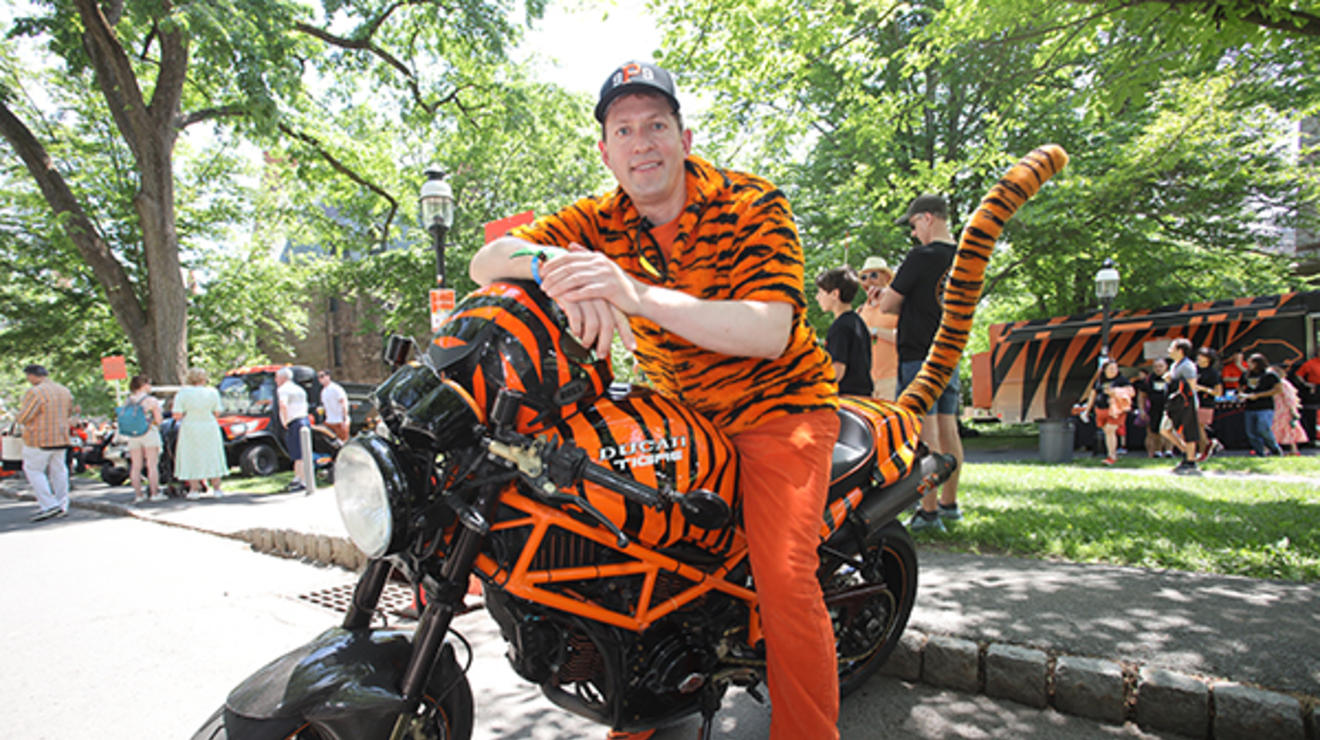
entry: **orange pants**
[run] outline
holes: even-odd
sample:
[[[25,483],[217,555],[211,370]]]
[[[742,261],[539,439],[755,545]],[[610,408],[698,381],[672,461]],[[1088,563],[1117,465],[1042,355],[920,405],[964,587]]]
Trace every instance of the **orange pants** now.
[[[838,680],[834,634],[817,578],[819,534],[827,496],[832,452],[839,428],[837,413],[831,410],[781,417],[734,436],[733,442],[738,451],[745,527],[767,649],[767,678],[772,707],[771,740],[837,740]]]

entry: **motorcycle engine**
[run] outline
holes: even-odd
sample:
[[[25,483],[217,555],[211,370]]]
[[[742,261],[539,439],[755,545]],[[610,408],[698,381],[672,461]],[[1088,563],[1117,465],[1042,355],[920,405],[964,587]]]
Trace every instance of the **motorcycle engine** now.
[[[487,585],[485,606],[498,623],[509,647],[507,656],[518,675],[541,686],[547,698],[564,708],[604,724],[622,726],[654,724],[695,711],[702,690],[719,665],[718,642],[721,625],[727,625],[737,607],[730,602],[697,604],[639,633],[553,612]]]

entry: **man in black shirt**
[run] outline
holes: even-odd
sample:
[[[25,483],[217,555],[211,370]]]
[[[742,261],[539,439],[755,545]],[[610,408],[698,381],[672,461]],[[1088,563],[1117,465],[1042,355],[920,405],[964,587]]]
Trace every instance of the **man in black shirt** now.
[[[822,310],[833,314],[835,318],[828,331],[826,339],[826,349],[831,356],[840,395],[871,396],[873,388],[871,377],[871,342],[868,328],[858,313],[852,310],[852,303],[860,284],[856,274],[850,267],[840,267],[821,272],[816,281],[818,291],[816,299]]]
[[[943,292],[956,251],[956,244],[950,232],[948,204],[942,196],[927,194],[914,199],[896,224],[910,226],[912,236],[919,245],[909,252],[880,301],[881,311],[898,314],[896,343],[899,363],[898,391],[914,380],[925,358],[941,320]],[[959,466],[941,488],[937,506],[936,491],[929,491],[922,500],[921,509],[908,525],[911,530],[930,529],[941,531],[945,528],[942,520],[954,521],[962,517],[957,502],[957,485],[963,458],[963,451],[957,428],[957,418],[960,408],[960,383],[956,372],[923,425],[921,437],[933,451],[954,455]]]

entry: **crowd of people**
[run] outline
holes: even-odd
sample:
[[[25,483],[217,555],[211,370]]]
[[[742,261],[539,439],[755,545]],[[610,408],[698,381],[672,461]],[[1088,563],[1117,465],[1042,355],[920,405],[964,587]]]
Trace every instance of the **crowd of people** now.
[[[23,369],[30,386],[21,400],[14,427],[21,430],[23,444],[22,469],[37,498],[39,510],[32,518],[33,522],[65,516],[69,508],[70,467],[72,459],[80,454],[70,443],[76,436],[86,448],[98,447],[102,455],[109,440],[123,443],[127,481],[134,493],[133,504],[167,500],[161,475],[183,483],[190,499],[207,493],[216,498],[224,497],[222,481],[230,471],[219,420],[222,414],[221,398],[205,370],[193,367],[186,372],[185,384],[169,402],[169,410],[153,392],[151,377],[139,374],[129,378],[129,392],[112,419],[98,426],[80,419],[69,388],[51,379],[45,366],[33,364]],[[298,435],[308,416],[306,394],[292,380],[287,368],[278,372],[281,423],[288,430],[287,449],[298,449]],[[326,369],[318,373],[327,429],[341,443],[349,437],[349,401],[343,389]],[[168,417],[177,421],[173,447],[167,450],[160,430]],[[297,478],[289,490],[303,490]]]
[[[1095,425],[1104,435],[1105,464],[1112,465],[1125,450],[1124,440],[1128,426],[1146,426],[1145,447],[1149,457],[1181,457],[1175,474],[1199,473],[1199,463],[1225,448],[1214,429],[1216,407],[1240,405],[1251,456],[1283,455],[1285,445],[1293,455],[1301,454],[1297,446],[1309,440],[1302,418],[1302,395],[1284,367],[1271,363],[1263,353],[1232,352],[1223,360],[1213,347],[1193,348],[1190,340],[1178,337],[1170,345],[1168,358],[1156,358],[1149,367],[1137,368],[1132,379],[1125,377],[1114,360],[1105,358],[1077,408],[1086,422],[1094,414]],[[1312,395],[1320,384],[1320,356],[1297,366],[1292,375]]]
[[[824,343],[832,359],[840,393],[892,400],[918,375],[941,321],[943,287],[954,258],[957,246],[949,228],[949,206],[943,195],[927,194],[915,198],[894,224],[908,227],[916,246],[909,252],[895,273],[880,256],[867,257],[859,274],[848,267],[833,268],[818,275],[816,300],[821,309],[835,316]],[[961,387],[956,372],[922,425],[921,438],[933,452],[951,454],[959,465],[941,488],[927,491],[908,525],[914,531],[926,530],[945,531],[945,523],[962,519],[956,496],[963,451],[958,429]],[[854,312],[851,305],[860,288],[866,291],[862,307]]]

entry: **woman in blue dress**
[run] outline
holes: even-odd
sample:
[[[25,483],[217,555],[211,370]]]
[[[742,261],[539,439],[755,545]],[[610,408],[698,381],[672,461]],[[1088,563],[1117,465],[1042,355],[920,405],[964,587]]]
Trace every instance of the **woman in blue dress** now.
[[[187,481],[190,496],[200,495],[203,480],[209,480],[214,497],[223,496],[219,480],[228,473],[220,427],[217,420],[221,406],[220,398],[216,389],[209,386],[206,371],[193,367],[186,374],[187,386],[176,395],[173,404],[173,412],[182,415],[178,430],[175,458],[175,478]]]

